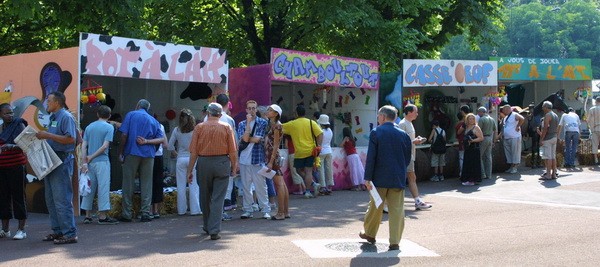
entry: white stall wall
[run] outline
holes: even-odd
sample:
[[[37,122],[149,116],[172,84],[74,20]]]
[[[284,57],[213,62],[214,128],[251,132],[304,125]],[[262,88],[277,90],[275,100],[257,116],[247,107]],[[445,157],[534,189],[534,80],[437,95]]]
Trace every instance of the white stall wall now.
[[[378,94],[378,90],[371,90],[355,88],[345,88],[333,87],[323,95],[323,90],[315,90],[323,87],[321,86],[306,84],[290,84],[276,83],[272,85],[272,103],[279,103],[283,110],[284,116],[291,119],[295,118],[295,109],[296,105],[303,103],[306,109],[306,117],[314,119],[313,115],[316,111],[329,115],[334,135],[333,145],[338,147],[341,142],[342,138],[342,128],[350,126],[353,134],[357,139],[357,146],[367,146],[370,129],[377,126],[376,115]],[[344,124],[339,117],[348,112],[351,114],[351,125]]]

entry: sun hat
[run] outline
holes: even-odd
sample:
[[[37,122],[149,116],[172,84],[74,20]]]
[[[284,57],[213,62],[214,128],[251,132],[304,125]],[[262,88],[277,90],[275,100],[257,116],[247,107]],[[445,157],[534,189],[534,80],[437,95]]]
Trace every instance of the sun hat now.
[[[329,118],[329,116],[324,114],[323,115],[322,113],[317,121],[318,124],[323,125],[330,125]]]

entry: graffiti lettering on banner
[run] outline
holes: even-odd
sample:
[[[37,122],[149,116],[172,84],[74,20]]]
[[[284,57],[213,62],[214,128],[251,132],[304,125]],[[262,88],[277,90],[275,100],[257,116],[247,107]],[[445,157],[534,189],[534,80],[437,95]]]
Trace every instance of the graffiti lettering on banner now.
[[[274,48],[272,50],[271,57],[273,80],[304,83],[319,84],[333,86],[378,89],[379,83],[379,66],[378,62],[365,60],[330,56],[297,51]]]
[[[497,62],[489,61],[469,61],[447,60],[403,60],[403,82],[405,87],[445,86],[493,86],[497,85]]]

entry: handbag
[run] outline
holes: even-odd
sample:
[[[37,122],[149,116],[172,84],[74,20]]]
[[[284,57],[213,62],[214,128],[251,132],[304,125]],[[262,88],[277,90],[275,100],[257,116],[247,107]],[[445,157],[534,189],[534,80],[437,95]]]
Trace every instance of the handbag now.
[[[243,141],[243,138],[241,138],[238,147],[238,157],[241,153],[241,152],[247,148],[249,144],[249,142]],[[253,127],[249,137],[251,138],[254,134],[256,127],[258,123],[256,120],[255,123]]]

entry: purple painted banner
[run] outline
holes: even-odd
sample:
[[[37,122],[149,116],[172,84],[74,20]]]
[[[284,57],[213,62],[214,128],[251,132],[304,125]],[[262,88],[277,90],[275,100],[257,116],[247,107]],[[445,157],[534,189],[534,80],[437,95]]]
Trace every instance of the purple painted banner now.
[[[375,61],[333,56],[276,48],[272,48],[271,54],[272,72],[272,79],[280,81],[327,85],[332,86],[374,89],[379,89],[379,63]]]

